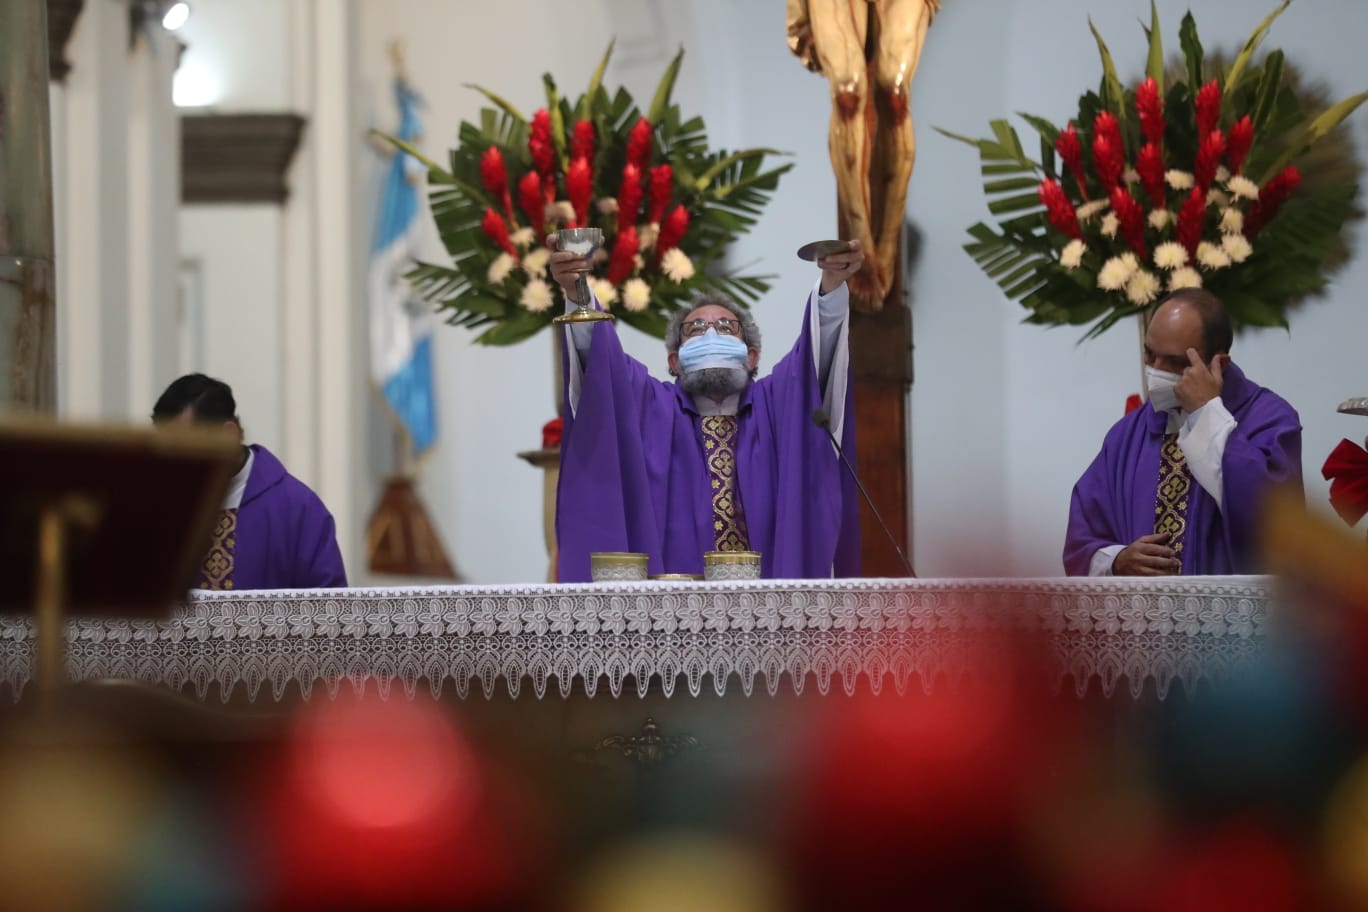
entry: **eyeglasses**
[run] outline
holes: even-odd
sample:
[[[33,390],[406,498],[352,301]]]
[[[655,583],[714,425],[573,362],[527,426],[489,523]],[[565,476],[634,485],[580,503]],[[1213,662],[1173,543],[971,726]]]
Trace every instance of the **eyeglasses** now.
[[[685,338],[692,338],[703,335],[710,327],[715,328],[719,335],[732,336],[739,336],[741,332],[741,326],[739,321],[731,318],[719,318],[711,321],[700,318],[684,322],[682,326],[682,333]]]

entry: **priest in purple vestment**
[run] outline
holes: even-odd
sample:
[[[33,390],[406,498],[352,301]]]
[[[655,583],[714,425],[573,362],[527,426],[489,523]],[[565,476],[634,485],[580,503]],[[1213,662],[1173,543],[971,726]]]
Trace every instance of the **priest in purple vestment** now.
[[[1259,571],[1256,540],[1262,496],[1271,485],[1287,485],[1302,493],[1301,428],[1297,412],[1280,396],[1254,383],[1230,360],[1232,326],[1221,300],[1203,289],[1182,289],[1169,294],[1156,308],[1144,342],[1149,402],[1117,422],[1106,436],[1101,450],[1073,490],[1063,561],[1068,575],[1158,575],[1245,574]]]
[[[669,323],[665,342],[671,383],[653,378],[645,366],[624,353],[613,322],[567,325],[565,347],[566,398],[557,509],[558,581],[589,581],[591,552],[624,551],[648,553],[650,573],[702,573],[705,551],[748,550],[761,552],[761,575],[767,578],[815,578],[856,575],[859,569],[858,501],[854,482],[842,468],[828,432],[814,422],[814,412],[824,411],[849,460],[855,457],[849,357],[849,294],[845,280],[859,269],[865,254],[856,243],[852,250],[820,259],[821,275],[809,296],[796,343],[765,378],[755,379],[762,345],[759,330],[748,312],[726,296],[706,296],[679,310]],[[588,260],[556,249],[553,235],[550,269],[573,309],[576,276],[590,267]]]
[[[287,472],[281,462],[264,446],[243,446],[241,466],[233,478],[196,586],[214,590],[345,588],[347,582],[332,517],[315,492]],[[158,399],[152,414],[155,424],[175,422],[226,426],[243,436],[232,391],[227,384],[198,373],[176,379]]]

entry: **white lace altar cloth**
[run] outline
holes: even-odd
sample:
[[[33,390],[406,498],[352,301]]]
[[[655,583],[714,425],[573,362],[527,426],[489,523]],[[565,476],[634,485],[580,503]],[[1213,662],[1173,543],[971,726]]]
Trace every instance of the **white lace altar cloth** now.
[[[541,699],[553,677],[562,696],[571,693],[576,680],[591,697],[605,684],[613,697],[657,686],[670,696],[680,681],[697,697],[708,679],[717,695],[736,687],[750,696],[758,678],[772,695],[785,679],[799,693],[810,681],[825,695],[834,679],[850,694],[864,681],[875,692],[889,682],[901,693],[915,676],[928,688],[939,674],[955,675],[962,645],[981,631],[1030,630],[1043,634],[1058,668],[1057,687],[1070,678],[1080,696],[1095,677],[1109,696],[1123,677],[1136,698],[1150,680],[1161,699],[1175,680],[1190,688],[1260,654],[1274,592],[1268,577],[1229,577],[988,580],[862,580],[630,583],[196,593],[165,622],[81,619],[68,623],[68,674],[73,680],[132,679],[228,700],[241,688],[254,701],[267,682],[273,699],[283,699],[292,684],[306,698],[319,683],[333,696],[343,682],[387,693],[396,682],[411,697],[423,683],[437,696],[449,685],[463,698],[474,681],[487,697],[501,684],[516,698],[526,684]],[[28,618],[0,618],[0,679],[17,699],[32,676],[33,628]]]

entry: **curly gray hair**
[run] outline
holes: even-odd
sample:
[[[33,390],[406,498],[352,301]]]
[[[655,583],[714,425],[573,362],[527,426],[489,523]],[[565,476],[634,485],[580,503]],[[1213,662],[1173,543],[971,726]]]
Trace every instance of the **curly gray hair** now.
[[[758,325],[747,309],[742,307],[729,297],[719,294],[705,294],[677,310],[671,317],[667,325],[664,339],[667,354],[677,353],[682,343],[682,326],[687,318],[702,307],[711,306],[719,306],[733,313],[741,324],[741,337],[748,349],[762,351],[762,337]]]

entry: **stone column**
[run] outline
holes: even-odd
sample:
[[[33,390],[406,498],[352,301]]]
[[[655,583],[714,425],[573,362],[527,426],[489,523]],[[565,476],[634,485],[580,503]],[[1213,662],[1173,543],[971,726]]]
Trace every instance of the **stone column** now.
[[[50,154],[49,75],[46,0],[0,0],[0,410],[55,411],[56,396],[52,189]]]

